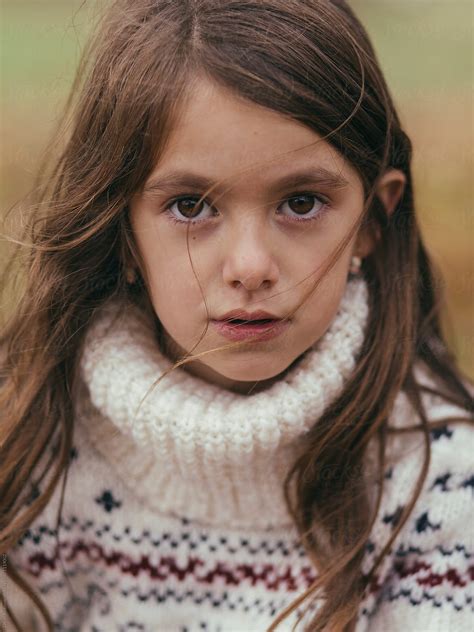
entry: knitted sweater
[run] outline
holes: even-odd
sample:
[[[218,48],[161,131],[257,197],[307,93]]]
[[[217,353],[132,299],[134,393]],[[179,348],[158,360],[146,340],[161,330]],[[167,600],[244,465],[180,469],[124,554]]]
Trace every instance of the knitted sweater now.
[[[299,541],[283,499],[282,483],[295,455],[294,441],[313,425],[341,391],[353,368],[362,344],[368,315],[367,285],[363,279],[350,279],[337,313],[326,333],[282,379],[263,391],[247,396],[226,391],[178,368],[165,377],[152,391],[150,387],[171,363],[159,350],[153,329],[135,306],[117,318],[117,298],[101,307],[89,328],[80,361],[81,377],[72,455],[59,531],[55,530],[60,488],[8,556],[46,601],[58,632],[218,632],[264,632],[278,613],[310,585],[317,574]],[[474,431],[470,423],[447,424],[431,433],[432,456],[427,477],[415,507],[378,572],[359,609],[356,632],[439,632],[472,630],[474,564],[473,465]],[[386,542],[416,483],[423,462],[424,440],[421,432],[389,435],[384,496],[366,549],[362,569],[365,574]],[[423,395],[431,420],[452,416],[468,418],[468,413],[432,395]],[[398,394],[388,423],[399,427],[419,422],[405,394]],[[24,630],[44,630],[25,600],[9,585],[6,593],[21,614]],[[290,631],[297,618],[294,614],[277,628]],[[419,382],[430,383],[426,372],[416,369]]]

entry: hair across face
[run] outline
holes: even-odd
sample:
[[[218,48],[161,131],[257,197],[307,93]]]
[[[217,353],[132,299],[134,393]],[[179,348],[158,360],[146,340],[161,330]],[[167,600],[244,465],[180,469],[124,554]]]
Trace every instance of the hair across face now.
[[[253,380],[267,386],[322,336],[334,317],[345,287],[350,257],[357,237],[351,239],[331,270],[323,275],[325,265],[339,244],[361,218],[364,208],[364,190],[358,174],[334,148],[303,124],[242,98],[204,78],[195,81],[163,154],[140,192],[130,202],[130,221],[143,265],[147,291],[165,334],[168,350],[199,353],[218,347],[227,341],[216,322],[230,310],[265,311],[280,319],[290,316],[280,334],[269,340],[248,339],[248,344],[204,356],[200,361],[186,365],[186,369],[224,387],[246,391]],[[200,204],[209,183],[218,183]],[[316,291],[312,291],[318,276],[324,277]]]
[[[426,363],[451,399],[472,409],[472,401],[446,348],[439,320],[439,304],[431,264],[417,229],[411,178],[411,143],[401,126],[369,37],[345,1],[336,0],[115,0],[108,9],[78,75],[60,134],[65,134],[64,149],[50,169],[42,170],[36,203],[23,235],[32,248],[26,261],[24,292],[0,344],[3,357],[0,405],[5,420],[0,448],[1,552],[9,550],[46,505],[69,462],[74,426],[73,398],[82,341],[93,314],[113,294],[151,309],[163,324],[173,353],[204,351],[225,344],[209,321],[232,309],[264,310],[290,318],[286,331],[275,339],[209,354],[194,368],[208,379],[239,390],[246,380],[272,380],[322,335],[334,315],[345,283],[349,258],[362,235],[356,223],[362,218],[369,234],[380,237],[362,264],[369,287],[370,311],[366,337],[357,366],[341,395],[304,438],[303,452],[290,473],[285,487],[289,508],[307,551],[322,571],[307,594],[323,588],[327,600],[310,627],[314,632],[352,630],[362,593],[408,517],[398,523],[369,574],[362,576],[360,565],[372,517],[361,471],[367,442],[376,434],[384,445],[387,419],[397,392],[405,386],[419,411],[419,389],[413,374],[414,360]],[[58,438],[57,462],[46,461],[42,494],[22,512],[22,504],[34,480],[36,464],[48,454],[52,438]],[[389,168],[401,171],[407,181],[404,193],[395,204],[374,194]],[[282,183],[293,174],[324,169],[326,182]],[[125,282],[125,268],[136,262],[142,275],[131,288]],[[190,226],[178,223],[199,210],[203,222]],[[326,171],[344,178],[348,186],[337,187]],[[326,486],[324,471],[336,473]],[[428,428],[424,417],[424,437],[429,447]],[[380,476],[385,468],[381,449]]]

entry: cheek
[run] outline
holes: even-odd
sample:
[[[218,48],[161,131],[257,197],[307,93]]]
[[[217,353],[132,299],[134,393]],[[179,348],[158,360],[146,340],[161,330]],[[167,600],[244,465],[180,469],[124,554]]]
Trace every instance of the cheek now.
[[[156,315],[168,331],[178,331],[189,324],[189,315],[196,312],[196,291],[200,290],[194,279],[194,275],[186,252],[183,257],[182,246],[179,253],[174,242],[164,231],[158,230],[156,220],[148,215],[141,207],[132,208],[130,219],[136,245],[144,265],[144,275],[148,293]]]
[[[315,273],[308,277],[302,287],[302,299],[307,298],[301,308],[301,316],[308,334],[314,336],[315,341],[322,336],[329,326],[335,316],[346,287],[347,279],[347,258],[343,253],[331,270],[320,277],[323,273],[325,263],[324,259],[318,260],[314,267]],[[316,282],[320,278],[317,289],[313,289]]]
[[[310,291],[316,281],[321,278],[320,286],[335,284],[339,287],[346,279],[350,256],[351,244],[347,246],[345,250],[339,254],[336,261],[332,263],[332,267],[329,269],[330,263],[340,241],[341,240],[327,238],[323,235],[317,235],[305,243],[300,243],[297,248],[290,249],[286,247],[287,257],[285,266],[293,280],[303,281],[302,288]]]
[[[180,343],[185,345],[189,344],[188,335],[195,335],[195,326],[200,322],[201,310],[203,303],[199,286],[196,282],[193,271],[188,261],[178,258],[171,260],[165,257],[154,255],[153,263],[149,263],[147,272],[148,276],[148,288],[150,296],[156,315],[170,335]]]

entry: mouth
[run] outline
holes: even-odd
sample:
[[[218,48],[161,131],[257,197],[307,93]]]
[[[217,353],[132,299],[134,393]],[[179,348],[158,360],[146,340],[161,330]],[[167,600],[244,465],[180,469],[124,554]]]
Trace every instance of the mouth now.
[[[220,322],[226,322],[238,325],[265,325],[270,323],[274,323],[278,322],[278,319],[272,319],[269,318],[265,319],[248,320],[244,319],[232,319],[225,321]]]
[[[286,320],[266,318],[253,320],[241,319],[216,320],[212,321],[219,334],[230,340],[236,341],[247,340],[249,339],[258,342],[275,338],[285,331],[289,325],[289,321]]]

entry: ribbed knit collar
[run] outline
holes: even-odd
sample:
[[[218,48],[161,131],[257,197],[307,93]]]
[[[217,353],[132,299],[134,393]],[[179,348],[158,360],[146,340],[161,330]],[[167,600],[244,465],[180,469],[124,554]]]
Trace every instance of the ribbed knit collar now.
[[[174,370],[149,392],[151,385],[172,363],[159,349],[153,329],[136,307],[129,307],[116,321],[119,305],[116,299],[105,304],[95,316],[88,330],[80,363],[84,392],[78,403],[78,420],[95,446],[124,482],[149,508],[164,514],[186,517],[206,524],[245,528],[272,528],[292,524],[284,503],[282,488],[284,477],[294,458],[294,440],[311,427],[340,393],[352,370],[363,341],[368,314],[368,292],[366,282],[360,277],[348,281],[337,313],[325,334],[282,379],[263,391],[246,396],[225,390],[179,369]]]

